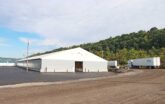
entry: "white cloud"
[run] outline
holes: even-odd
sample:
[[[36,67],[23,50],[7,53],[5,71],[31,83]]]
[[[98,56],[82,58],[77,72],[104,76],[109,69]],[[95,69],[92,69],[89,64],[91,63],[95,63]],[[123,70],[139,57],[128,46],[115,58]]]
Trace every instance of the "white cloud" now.
[[[54,39],[39,39],[29,38],[23,37],[19,37],[19,40],[22,42],[27,44],[28,42],[33,45],[38,46],[51,46],[60,47],[62,45],[63,46],[67,46],[67,44],[61,43],[61,42]]]
[[[40,52],[43,52],[51,50],[52,48],[56,48],[61,46],[61,43],[55,41],[50,39],[39,39],[29,38],[23,37],[19,37],[19,40],[24,43],[27,44],[29,41],[29,53],[30,55],[33,54]],[[26,53],[26,51],[22,52],[25,53]]]
[[[77,44],[85,42],[95,41],[109,37],[110,35],[130,32],[137,31],[140,29],[148,29],[154,26],[161,27],[165,26],[165,20],[164,22],[165,14],[164,15],[165,7],[165,0],[0,0],[0,26],[7,27],[19,31],[33,32],[39,34],[43,39],[39,40],[31,39],[35,44],[40,45],[52,45],[63,46]],[[26,39],[20,39],[25,43]],[[42,44],[36,44],[40,42]]]

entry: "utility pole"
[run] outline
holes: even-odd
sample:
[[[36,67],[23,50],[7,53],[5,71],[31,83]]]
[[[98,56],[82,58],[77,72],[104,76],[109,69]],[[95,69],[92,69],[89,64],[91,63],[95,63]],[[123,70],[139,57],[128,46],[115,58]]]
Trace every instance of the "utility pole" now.
[[[102,51],[102,58],[104,58],[104,51],[102,49],[101,53]]]
[[[29,51],[29,41],[28,39],[27,46],[27,54],[26,58],[27,68],[26,67],[27,71],[26,69],[27,73],[29,70],[28,66],[29,67],[28,57]]]

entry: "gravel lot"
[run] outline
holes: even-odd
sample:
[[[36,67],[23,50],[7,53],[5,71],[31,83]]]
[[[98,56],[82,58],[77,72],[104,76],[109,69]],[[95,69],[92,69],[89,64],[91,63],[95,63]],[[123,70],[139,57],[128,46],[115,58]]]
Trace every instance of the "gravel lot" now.
[[[51,85],[46,86],[30,87],[14,88],[0,89],[0,102],[3,104],[165,104],[165,70],[144,70],[143,72],[135,75],[119,77],[112,78],[102,79],[91,81],[86,81],[67,84]]]
[[[54,82],[61,81],[74,80],[88,78],[102,77],[107,76],[111,76],[116,74],[110,72],[106,73],[108,72],[98,73],[41,73],[32,71],[26,72],[26,70],[16,67],[0,67],[0,85],[5,85],[16,84],[23,83],[40,82]]]

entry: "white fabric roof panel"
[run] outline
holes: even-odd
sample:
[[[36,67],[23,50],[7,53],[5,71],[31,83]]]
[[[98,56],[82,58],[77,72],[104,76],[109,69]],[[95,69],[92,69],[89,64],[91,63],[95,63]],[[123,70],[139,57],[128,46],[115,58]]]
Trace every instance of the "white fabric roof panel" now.
[[[57,60],[67,60],[82,61],[95,61],[108,62],[104,59],[99,57],[94,54],[87,51],[79,47],[80,48],[76,48],[62,51],[50,53],[48,54],[37,56],[29,58],[28,59],[28,60],[37,59],[50,59],[54,60],[52,59]]]

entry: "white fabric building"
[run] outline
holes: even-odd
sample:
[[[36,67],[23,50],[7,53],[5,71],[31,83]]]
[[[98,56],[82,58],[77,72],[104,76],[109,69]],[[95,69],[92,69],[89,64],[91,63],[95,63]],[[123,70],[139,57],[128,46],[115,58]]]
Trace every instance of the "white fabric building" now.
[[[74,48],[76,49],[71,49],[58,52],[56,52],[48,54],[37,56],[29,58],[28,57],[28,63],[29,69],[34,70],[41,72],[106,72],[108,71],[107,66],[108,66],[108,62],[102,58],[99,57],[81,48]],[[25,59],[24,59],[17,62],[17,66],[22,67],[27,67],[27,60]]]

